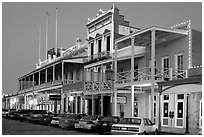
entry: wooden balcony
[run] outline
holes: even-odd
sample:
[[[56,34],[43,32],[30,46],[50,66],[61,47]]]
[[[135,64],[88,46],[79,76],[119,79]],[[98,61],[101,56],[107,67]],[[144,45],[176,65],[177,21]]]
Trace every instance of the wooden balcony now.
[[[108,51],[102,51],[102,52],[89,56],[88,56],[86,64],[91,63],[92,63],[102,60],[107,59],[111,57],[110,54],[110,52]]]
[[[83,84],[85,84],[85,89],[84,89],[86,94],[87,92],[92,93],[102,93],[106,91],[112,92],[113,90],[113,81],[109,80],[107,81],[100,82],[96,81],[95,82],[87,81]]]
[[[162,81],[167,81],[180,79],[184,79],[188,78],[188,71],[186,70],[177,70],[170,68],[155,68],[155,76],[154,74],[155,80]],[[149,82],[151,79],[151,69],[147,67],[146,68],[142,68],[135,70],[134,71],[134,82],[140,82],[138,83],[145,82]],[[131,71],[129,70],[127,71],[118,73],[117,75],[117,79],[116,83],[119,84],[126,84],[131,82]]]

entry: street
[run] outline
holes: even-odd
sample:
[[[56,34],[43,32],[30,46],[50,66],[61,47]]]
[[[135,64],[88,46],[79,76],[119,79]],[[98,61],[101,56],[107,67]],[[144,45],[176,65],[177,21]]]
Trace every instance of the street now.
[[[80,132],[73,129],[64,129],[56,127],[49,125],[42,125],[35,123],[20,122],[19,120],[14,120],[2,118],[2,135],[98,135],[98,133],[90,132]],[[160,131],[159,135],[179,135],[174,133],[161,132]]]
[[[80,132],[73,130],[64,129],[51,126],[36,124],[31,123],[21,122],[17,120],[13,120],[2,118],[2,135],[96,135],[99,133],[93,133],[87,132],[89,133],[84,132]]]

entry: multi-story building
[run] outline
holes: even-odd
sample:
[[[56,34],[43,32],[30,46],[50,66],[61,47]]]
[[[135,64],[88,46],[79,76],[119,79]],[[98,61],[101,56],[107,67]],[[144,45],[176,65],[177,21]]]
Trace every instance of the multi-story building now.
[[[114,94],[123,94],[123,96],[127,98],[127,102],[123,104],[123,111],[125,116],[134,116],[149,117],[158,125],[164,127],[170,127],[182,129],[185,129],[188,124],[186,117],[190,116],[191,128],[197,128],[201,126],[201,114],[200,117],[202,102],[201,103],[202,97],[201,77],[192,80],[188,74],[191,70],[192,66],[198,66],[202,65],[202,45],[201,32],[191,29],[191,21],[188,21],[170,28],[155,26],[151,26],[125,36],[120,38],[115,41],[115,47],[114,70],[115,76],[114,80],[116,81]],[[126,53],[129,51],[128,58],[124,58],[118,57],[123,51],[127,49]],[[196,106],[193,110],[185,106],[189,103],[192,106]],[[169,112],[173,112],[175,116],[171,119],[169,116]],[[191,102],[186,101],[190,94]],[[118,105],[116,105],[115,110],[121,111],[121,109],[117,109]],[[196,116],[192,116],[196,114]]]
[[[85,83],[84,96],[86,100],[87,108],[87,113],[90,114],[111,115],[115,114],[113,112],[114,108],[113,103],[113,81],[111,80],[110,71],[113,67],[114,41],[118,38],[129,34],[137,31],[140,29],[133,27],[129,26],[129,22],[124,19],[124,16],[119,13],[119,9],[113,5],[111,9],[104,11],[100,9],[98,15],[92,19],[89,19],[86,25],[87,29],[87,35],[88,49],[87,53],[88,55],[88,59],[84,66],[86,78],[85,76]]]
[[[96,114],[105,116],[110,115],[114,115],[128,117],[148,117],[152,119],[155,124],[161,128],[170,127],[177,128],[182,130],[186,128],[197,128],[201,127],[202,115],[201,111],[202,105],[202,82],[201,78],[202,74],[201,70],[202,62],[202,33],[192,29],[190,20],[171,27],[151,26],[141,29],[129,25],[129,22],[124,19],[124,16],[119,13],[119,9],[114,5],[107,11],[100,10],[96,17],[89,19],[86,25],[87,29],[87,36],[85,44],[81,44],[81,42],[78,38],[76,45],[66,50],[60,49],[57,58],[51,50],[48,59],[42,62],[40,61],[35,70],[19,78],[19,90],[18,94],[21,104],[22,108],[41,109],[45,109],[57,112],[62,112]],[[169,117],[170,112],[174,112],[174,118]]]
[[[71,48],[65,49],[58,49],[58,55],[57,57],[53,49],[48,52],[48,57],[47,59],[43,61],[39,61],[39,64],[36,64],[36,69],[23,76],[18,79],[19,83],[19,91],[18,93],[21,98],[25,97],[24,98],[24,107],[22,108],[29,109],[42,109],[52,111],[59,113],[60,112],[64,112],[65,109],[62,106],[64,102],[63,103],[62,97],[64,100],[64,95],[63,86],[64,84],[65,86],[70,83],[74,83],[77,81],[82,80],[83,66],[81,65],[83,62],[83,57],[86,56],[86,52],[84,55],[84,53],[87,47],[86,43],[82,44],[80,39],[76,39],[76,45],[72,46]]]

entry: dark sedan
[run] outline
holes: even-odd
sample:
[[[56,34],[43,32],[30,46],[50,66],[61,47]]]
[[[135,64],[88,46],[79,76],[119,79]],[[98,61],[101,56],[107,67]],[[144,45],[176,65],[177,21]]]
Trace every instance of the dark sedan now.
[[[77,129],[83,129],[90,130],[90,131],[94,129],[97,122],[98,121],[102,119],[103,117],[104,116],[94,115],[90,115],[86,116],[80,119],[80,120],[76,122],[74,126],[76,130]]]
[[[52,118],[58,115],[59,114],[48,113],[46,114],[42,114],[42,116],[39,120],[39,123],[42,124],[51,125]]]
[[[17,114],[16,120],[17,119],[21,121],[24,121],[26,117],[29,113],[33,111],[34,110],[25,109],[20,110]]]
[[[66,117],[63,117],[59,119],[59,126],[62,128],[74,128],[74,124],[80,119],[84,116],[86,116],[86,114],[70,114]]]
[[[111,130],[111,126],[114,124],[116,124],[120,121],[120,117],[116,116],[109,116],[105,117],[101,120],[98,121],[95,127],[95,131],[99,133],[99,134],[103,134],[108,133],[109,134]]]
[[[30,113],[30,117],[28,119],[29,122],[39,122],[41,117],[43,117],[44,114],[48,114],[49,112],[46,110],[34,110],[34,111]]]

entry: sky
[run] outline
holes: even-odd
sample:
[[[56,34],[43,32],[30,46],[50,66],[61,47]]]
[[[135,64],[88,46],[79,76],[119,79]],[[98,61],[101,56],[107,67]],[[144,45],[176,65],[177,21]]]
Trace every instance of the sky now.
[[[143,3],[139,2],[75,2],[29,2],[25,3],[21,2],[3,2],[2,5],[2,94],[18,93],[18,78],[36,69],[34,64],[38,63],[39,53],[39,31],[40,25],[42,30],[41,37],[41,60],[45,60],[45,54],[46,56],[45,48],[46,16],[45,12],[49,11],[48,42],[48,50],[54,47],[55,43],[55,9],[58,8],[58,47],[68,48],[74,45],[76,38],[81,38],[83,44],[87,35],[86,25],[88,18],[93,19],[100,9],[106,11],[111,8],[112,4],[114,4],[119,8],[120,14],[125,15],[125,20],[129,21],[131,26],[142,28],[153,25],[158,25],[168,27],[170,27],[185,21],[190,20],[192,21],[192,28],[197,30],[202,31],[202,2],[166,2],[162,3],[154,2],[153,3],[147,2]]]

